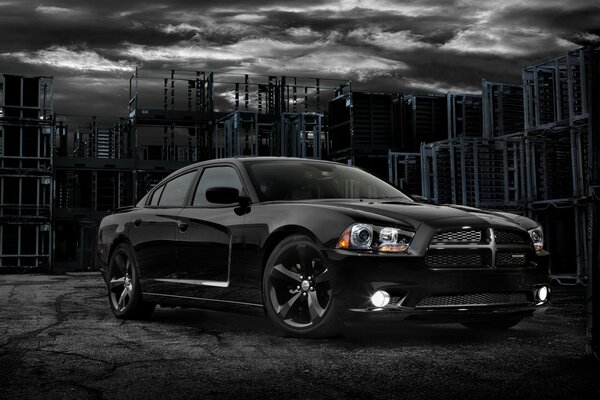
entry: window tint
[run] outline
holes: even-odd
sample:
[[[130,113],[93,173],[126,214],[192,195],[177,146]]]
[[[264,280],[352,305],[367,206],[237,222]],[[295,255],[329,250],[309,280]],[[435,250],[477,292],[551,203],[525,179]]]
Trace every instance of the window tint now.
[[[163,191],[165,186],[164,185],[162,186],[156,190],[154,192],[151,199],[150,200],[149,205],[153,205],[154,206],[158,205],[159,200]]]
[[[206,198],[206,190],[215,187],[230,187],[238,189],[241,193],[243,186],[236,171],[231,167],[212,167],[204,170],[195,192],[193,203],[194,206],[206,206],[213,203],[209,203]]]
[[[387,183],[360,169],[339,164],[305,161],[249,161],[244,164],[250,166],[247,170],[262,201],[319,199],[340,198],[395,199],[412,202],[410,198]]]
[[[162,196],[161,196],[158,204],[161,206],[183,206],[188,189],[194,177],[196,171],[192,171],[176,178],[168,182],[164,187]]]

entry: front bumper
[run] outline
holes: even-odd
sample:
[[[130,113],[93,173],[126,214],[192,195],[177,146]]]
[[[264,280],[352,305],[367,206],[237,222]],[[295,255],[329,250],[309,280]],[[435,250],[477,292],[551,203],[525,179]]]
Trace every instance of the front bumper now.
[[[423,323],[434,324],[477,321],[480,322],[487,321],[491,322],[499,320],[519,320],[547,310],[550,303],[546,302],[536,305],[514,306],[481,306],[441,309],[415,309],[401,307],[396,309],[391,308],[383,309],[356,309],[346,310],[344,317],[346,325],[374,324],[402,322],[405,323]]]
[[[431,268],[426,265],[423,258],[407,255],[362,254],[346,250],[335,249],[326,251],[327,264],[334,276],[333,283],[334,297],[341,307],[346,324],[368,322],[392,322],[396,321],[438,323],[497,320],[502,319],[521,319],[546,310],[549,304],[547,300],[542,302],[536,299],[536,289],[549,284],[550,257],[547,252],[537,255],[529,266],[518,268]],[[376,290],[384,290],[390,294],[391,300],[387,307],[375,308],[369,299]]]

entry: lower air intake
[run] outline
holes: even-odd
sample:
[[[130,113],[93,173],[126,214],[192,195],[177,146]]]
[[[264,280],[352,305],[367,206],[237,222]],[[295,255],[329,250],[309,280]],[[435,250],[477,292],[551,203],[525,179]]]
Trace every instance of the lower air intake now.
[[[481,254],[472,252],[468,253],[458,254],[439,254],[441,253],[428,254],[425,258],[425,263],[430,266],[435,267],[442,267],[446,266],[453,267],[482,267],[482,259]]]
[[[422,299],[415,307],[450,307],[473,306],[500,305],[508,305],[527,304],[528,302],[526,293],[482,293],[480,294],[450,295],[440,296],[433,296]]]

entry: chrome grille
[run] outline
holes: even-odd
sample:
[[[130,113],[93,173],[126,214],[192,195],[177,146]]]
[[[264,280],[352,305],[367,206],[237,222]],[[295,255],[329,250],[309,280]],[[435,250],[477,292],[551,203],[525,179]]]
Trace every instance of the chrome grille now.
[[[498,305],[509,304],[509,305],[524,304],[528,302],[526,293],[481,293],[479,294],[447,295],[441,296],[433,296],[422,299],[417,303],[416,307],[450,307],[473,306]]]
[[[431,241],[433,243],[444,243],[448,244],[457,243],[469,243],[480,242],[482,236],[481,231],[473,230],[461,230],[459,231],[454,231],[444,232],[438,233],[434,235]]]
[[[503,266],[522,266],[527,264],[528,260],[527,253],[523,251],[513,250],[515,251],[507,250],[499,250],[496,254],[496,265],[500,267]]]
[[[430,254],[426,255],[425,259],[425,263],[430,266],[447,266],[480,267],[482,263],[482,259],[481,254],[477,253],[469,252],[468,253],[458,254]]]
[[[494,232],[496,243],[501,244],[531,244],[531,241],[528,235],[524,233],[520,233],[508,230],[504,230],[495,228]]]

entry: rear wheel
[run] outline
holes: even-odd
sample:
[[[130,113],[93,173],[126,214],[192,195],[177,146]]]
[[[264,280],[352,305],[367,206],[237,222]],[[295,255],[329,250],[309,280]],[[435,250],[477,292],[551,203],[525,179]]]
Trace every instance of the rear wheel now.
[[[137,268],[133,251],[129,245],[122,243],[116,248],[111,257],[108,272],[108,295],[111,308],[117,318],[128,319],[145,319],[151,315],[156,305],[152,303],[146,303],[142,301],[142,297]]]
[[[299,337],[321,338],[334,336],[340,334],[342,325],[340,316],[336,312],[337,303],[332,291],[332,274],[325,264],[320,251],[309,237],[302,235],[294,235],[285,239],[275,247],[266,264],[263,279],[263,299],[268,315],[279,328],[289,335]]]
[[[515,326],[522,321],[520,319],[507,319],[509,320],[486,321],[480,321],[462,322],[461,324],[466,327],[470,329],[484,331],[493,331],[506,330],[511,328]]]

